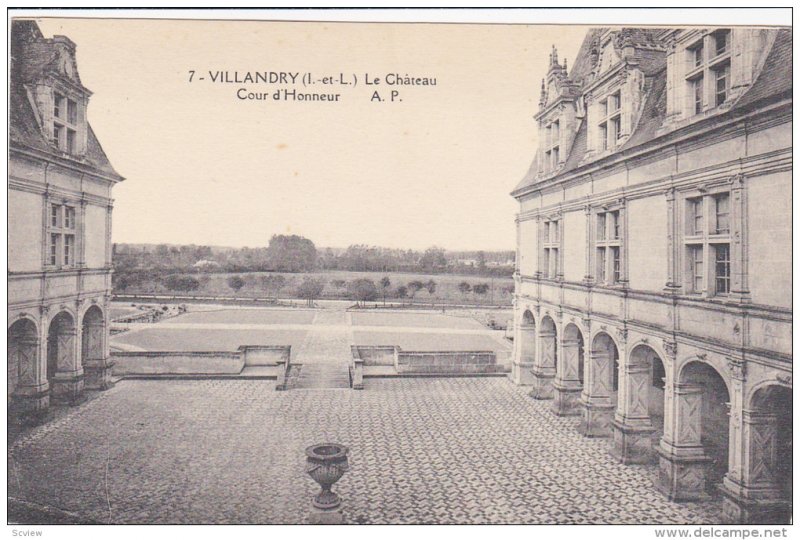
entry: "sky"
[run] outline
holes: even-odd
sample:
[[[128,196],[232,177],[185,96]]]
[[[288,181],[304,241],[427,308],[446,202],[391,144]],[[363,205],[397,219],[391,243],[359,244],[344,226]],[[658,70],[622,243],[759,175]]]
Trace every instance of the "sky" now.
[[[93,19],[38,19],[44,36],[65,35],[77,44],[78,68],[83,84],[92,91],[87,118],[115,169],[127,179],[114,187],[113,242],[191,244],[264,247],[273,234],[300,234],[320,246],[346,247],[352,243],[421,250],[434,244],[451,250],[514,250],[516,202],[509,194],[528,170],[536,148],[536,114],[541,79],[545,76],[552,44],[572,64],[587,28],[578,26],[133,20]],[[209,77],[216,71],[227,71],[230,78],[250,72],[300,73],[297,83],[212,83]],[[281,88],[302,93],[339,94],[338,102],[304,102],[270,99]],[[388,75],[436,78],[436,86],[389,86]],[[268,100],[238,99],[239,90],[270,95]],[[341,73],[350,86],[325,84],[323,77],[338,79]],[[305,88],[299,79],[308,72],[316,83]],[[399,91],[391,102],[390,91]]]

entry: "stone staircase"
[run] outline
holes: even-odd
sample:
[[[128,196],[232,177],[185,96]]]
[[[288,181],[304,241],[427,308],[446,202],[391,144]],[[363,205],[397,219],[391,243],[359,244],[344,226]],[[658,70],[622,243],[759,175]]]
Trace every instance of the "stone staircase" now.
[[[349,369],[351,358],[351,329],[346,311],[318,311],[312,325],[294,360],[292,369],[300,368],[299,376],[290,378],[289,389],[350,388],[350,378]]]

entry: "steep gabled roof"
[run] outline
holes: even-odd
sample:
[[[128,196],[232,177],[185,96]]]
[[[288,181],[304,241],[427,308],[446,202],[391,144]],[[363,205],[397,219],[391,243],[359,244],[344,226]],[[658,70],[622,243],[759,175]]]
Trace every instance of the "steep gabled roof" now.
[[[9,101],[9,133],[10,145],[17,148],[33,150],[47,154],[59,161],[73,162],[119,180],[123,179],[114,169],[90,125],[87,125],[87,148],[84,156],[74,156],[59,151],[52,146],[43,133],[27,88],[26,83],[36,81],[45,74],[54,72],[58,55],[51,41],[44,39],[35,22],[13,20],[11,30],[11,53],[13,60],[10,76]]]
[[[766,103],[784,97],[791,97],[792,87],[792,29],[780,29],[764,63],[751,86],[725,114]],[[666,117],[666,64],[663,52],[656,50],[639,50],[636,56],[645,75],[645,100],[640,117],[631,135],[625,143],[612,154],[639,146],[655,138]],[[579,124],[571,148],[563,166],[554,176],[561,176],[591,162],[607,159],[609,155],[598,156],[594,159],[585,160],[587,148],[587,125],[585,117]],[[587,47],[603,29],[588,31],[572,70],[586,70],[589,63],[587,57],[591,47]],[[516,192],[537,182],[538,159],[534,159],[526,174],[513,191]],[[632,34],[634,39],[651,40],[664,30],[659,29],[647,34]]]

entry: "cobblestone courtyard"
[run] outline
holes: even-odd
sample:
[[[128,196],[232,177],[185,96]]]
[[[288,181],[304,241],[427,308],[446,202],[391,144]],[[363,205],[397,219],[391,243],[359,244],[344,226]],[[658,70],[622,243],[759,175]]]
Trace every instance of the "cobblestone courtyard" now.
[[[196,381],[126,381],[49,423],[22,434],[9,449],[8,496],[74,513],[86,520],[104,523],[305,523],[309,499],[319,488],[304,472],[304,447],[329,440],[349,445],[351,469],[334,488],[343,498],[347,523],[704,523],[718,521],[716,504],[678,504],[666,502],[652,487],[653,468],[619,465],[607,454],[608,441],[583,439],[575,430],[576,418],[559,418],[549,413],[550,402],[536,402],[505,378],[370,379],[364,392],[346,389],[275,391],[269,381],[216,380]]]

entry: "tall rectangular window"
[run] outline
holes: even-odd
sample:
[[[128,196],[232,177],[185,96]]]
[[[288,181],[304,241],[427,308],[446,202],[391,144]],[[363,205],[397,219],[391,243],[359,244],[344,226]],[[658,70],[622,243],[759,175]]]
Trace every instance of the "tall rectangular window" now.
[[[54,204],[50,206],[50,227],[60,227],[61,221],[61,205],[56,205]]]
[[[612,283],[619,283],[621,276],[621,270],[620,247],[611,247],[612,259]]]
[[[63,130],[61,126],[56,124],[55,126],[54,124],[53,137],[53,142],[56,146],[60,147],[60,141]]]
[[[553,169],[557,168],[559,161],[560,157],[559,152],[559,148],[555,147],[552,151],[553,165]]]
[[[730,30],[719,30],[713,34],[714,43],[715,47],[715,55],[718,56],[727,52],[729,48],[729,44]]]
[[[64,227],[68,229],[75,229],[75,207],[65,206],[64,209]]]
[[[548,277],[550,276],[550,250],[548,249],[544,249],[544,258],[543,263],[544,275]]]
[[[74,125],[77,124],[77,103],[72,100],[67,100],[67,118],[68,122]]]
[[[58,261],[58,241],[60,235],[56,234],[50,234],[49,257],[49,264],[53,266],[57,265]]]
[[[558,249],[551,249],[551,255],[550,255],[552,263],[552,269],[550,275],[551,278],[557,278],[559,271],[559,262]]]
[[[730,99],[731,79],[731,61],[730,54],[732,50],[731,33],[730,29],[719,29],[704,36],[701,40],[686,47],[687,61],[684,75],[686,82],[686,91],[690,97],[685,106],[685,116],[699,115],[709,108],[717,107],[725,103]]]
[[[76,241],[75,231],[77,227],[75,206],[60,204],[50,204],[47,221],[48,235],[48,249],[45,263],[51,266],[70,266],[76,263],[76,255],[75,251]]]
[[[704,100],[703,98],[704,78],[701,76],[692,82],[693,87],[694,101],[694,114],[701,114],[703,111],[703,104]]]
[[[74,247],[74,235],[64,235],[64,265],[68,266],[74,263],[73,259]]]
[[[64,119],[65,107],[64,109],[65,97],[55,92],[54,99],[53,103],[54,103],[53,113],[55,118]]]
[[[716,234],[728,234],[730,231],[730,223],[729,219],[730,207],[730,199],[729,194],[721,194],[714,197],[715,207],[715,219],[716,223],[715,230]]]
[[[729,66],[726,65],[713,70],[715,79],[715,105],[718,106],[724,103],[728,97],[729,77]]]
[[[699,197],[698,198],[688,199],[687,203],[688,209],[688,227],[687,234],[692,235],[698,235],[703,233],[703,199]]]
[[[621,126],[621,121],[620,117],[615,117],[610,120],[610,139],[613,141],[617,141],[621,136],[621,131],[620,124]]]
[[[703,285],[704,281],[703,270],[703,246],[691,246],[689,249],[689,263],[692,280],[692,292],[699,293],[703,292]]]
[[[599,126],[600,146],[602,150],[608,150],[608,138],[607,125],[604,123]]]
[[[599,248],[597,251],[597,281],[601,283],[606,281],[606,248]]]
[[[600,213],[597,217],[597,240],[605,240],[606,236],[606,213]]]
[[[613,239],[620,239],[620,226],[619,211],[609,212],[611,223],[611,230]]]
[[[691,50],[692,54],[694,67],[700,67],[704,62],[704,57],[703,52],[704,50],[702,42],[697,46]]]
[[[730,249],[728,244],[714,245],[715,259],[715,290],[716,294],[728,294],[730,291]]]
[[[76,131],[69,129],[67,129],[66,134],[66,148],[67,152],[71,153],[75,153]]]
[[[615,112],[619,110],[621,102],[620,96],[620,92],[616,92],[610,96],[609,102],[609,113]]]

